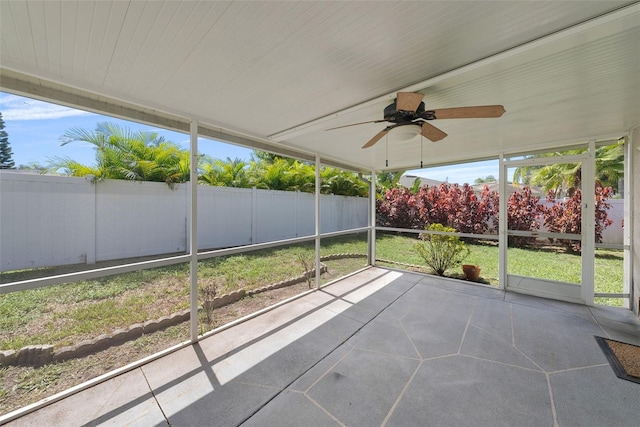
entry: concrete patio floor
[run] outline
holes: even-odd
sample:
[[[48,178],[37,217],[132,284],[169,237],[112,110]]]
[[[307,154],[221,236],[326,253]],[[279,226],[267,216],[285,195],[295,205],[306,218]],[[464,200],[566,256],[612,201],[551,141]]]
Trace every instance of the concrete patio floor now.
[[[338,425],[361,426],[554,426],[637,426],[640,403],[640,385],[616,378],[593,335],[603,336],[640,345],[640,323],[629,310],[601,307],[589,307],[542,299],[435,277],[380,268],[370,268],[231,328],[13,421],[10,426],[56,425],[225,426],[321,426]]]

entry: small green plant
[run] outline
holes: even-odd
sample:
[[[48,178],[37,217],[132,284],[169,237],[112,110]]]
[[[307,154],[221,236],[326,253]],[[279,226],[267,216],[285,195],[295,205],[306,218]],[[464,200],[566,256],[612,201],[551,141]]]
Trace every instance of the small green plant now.
[[[425,233],[420,236],[421,242],[415,244],[414,248],[423,259],[428,266],[439,276],[443,276],[446,270],[452,267],[459,265],[468,255],[469,251],[464,242],[460,240],[458,236]],[[428,226],[425,230],[439,232],[455,232],[454,228],[446,227],[441,224],[436,223]]]
[[[301,250],[296,253],[296,258],[301,264],[304,270],[305,274],[304,276],[307,282],[309,289],[313,288],[312,287],[312,277],[314,262],[308,258],[309,254]]]
[[[206,318],[206,322],[210,325],[213,321],[214,301],[217,294],[217,290],[215,284],[209,284],[199,288],[199,293],[202,300],[202,304]]]

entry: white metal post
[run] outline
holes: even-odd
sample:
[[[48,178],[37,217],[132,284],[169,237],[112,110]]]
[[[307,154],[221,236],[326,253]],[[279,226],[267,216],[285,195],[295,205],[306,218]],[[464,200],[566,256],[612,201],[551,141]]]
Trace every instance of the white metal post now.
[[[377,179],[375,171],[372,171],[369,193],[369,216],[368,248],[368,264],[374,267],[376,258],[376,185]]]
[[[321,233],[320,210],[320,188],[321,190],[320,171],[321,163],[319,154],[315,158],[315,271],[316,289],[320,289],[321,277],[321,258],[320,254],[321,244],[320,233]]]
[[[634,294],[633,283],[633,277],[634,231],[633,209],[634,203],[634,188],[633,169],[634,165],[633,161],[634,151],[633,147],[634,135],[633,129],[625,138],[624,175],[624,211],[623,222],[624,220],[623,235],[623,293],[629,294],[629,299],[623,299],[623,305],[632,310],[634,309],[634,300],[638,297]]]
[[[508,234],[507,191],[507,169],[504,163],[504,154],[501,153],[499,157],[499,233],[498,237],[499,247],[499,289],[506,289],[508,276],[507,273],[507,265],[508,259],[507,255],[508,243]]]
[[[587,158],[583,163],[581,172],[582,210],[582,236],[581,243],[582,265],[581,288],[581,295],[586,305],[592,306],[594,304],[595,270],[594,262],[595,260],[595,141],[589,141],[588,146],[588,154]]]
[[[197,154],[198,152],[198,122],[193,120],[190,124],[190,186],[190,205],[190,269],[190,333],[192,342],[198,341],[198,280],[197,276],[198,268],[197,213],[197,196],[198,176],[197,172],[198,158]]]

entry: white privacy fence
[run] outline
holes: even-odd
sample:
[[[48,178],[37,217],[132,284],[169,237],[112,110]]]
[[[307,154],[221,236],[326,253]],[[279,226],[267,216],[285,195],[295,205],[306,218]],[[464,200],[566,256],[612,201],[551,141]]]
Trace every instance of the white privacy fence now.
[[[173,190],[163,183],[110,180],[94,183],[82,178],[0,172],[0,271],[63,265],[183,252],[188,248],[188,184],[177,185]],[[222,248],[313,235],[315,231],[315,213],[314,195],[306,193],[220,187],[198,186],[198,244],[200,249]],[[327,195],[321,195],[321,233],[364,227],[367,225],[368,200],[364,198]]]
[[[607,200],[607,203],[611,205],[608,211],[607,210],[609,220],[610,219],[614,222],[603,231],[603,243],[612,244],[617,244],[622,245],[624,241],[623,223],[624,217],[624,199],[616,199],[614,200]]]
[[[160,183],[108,180],[94,184],[83,178],[39,175],[0,171],[0,271],[94,262],[182,252],[188,248],[188,188],[186,184],[178,185],[172,191],[166,184]],[[315,231],[314,210],[314,195],[306,193],[220,187],[198,186],[198,243],[200,249],[223,248],[312,235]],[[363,227],[367,225],[368,200],[363,198],[321,195],[321,233]],[[624,200],[609,200],[611,207],[607,215],[615,222],[603,232],[603,243],[623,244],[622,224]]]

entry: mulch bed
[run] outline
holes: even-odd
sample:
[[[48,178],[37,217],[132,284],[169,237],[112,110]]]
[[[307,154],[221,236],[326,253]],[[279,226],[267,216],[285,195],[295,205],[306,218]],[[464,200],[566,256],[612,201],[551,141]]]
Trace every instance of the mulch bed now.
[[[619,378],[636,383],[640,384],[640,346],[596,336],[594,337],[600,346],[615,373]]]

